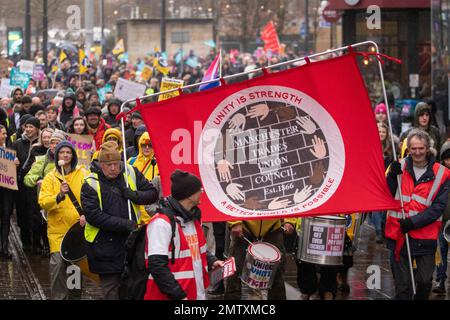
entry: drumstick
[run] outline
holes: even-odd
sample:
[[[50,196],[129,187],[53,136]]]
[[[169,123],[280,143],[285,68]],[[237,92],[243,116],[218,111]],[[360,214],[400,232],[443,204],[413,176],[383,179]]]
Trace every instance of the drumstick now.
[[[61,168],[61,171],[63,176],[63,180],[65,183],[65,178],[64,169],[65,161],[63,160],[59,160],[58,162],[58,166],[62,167]]]

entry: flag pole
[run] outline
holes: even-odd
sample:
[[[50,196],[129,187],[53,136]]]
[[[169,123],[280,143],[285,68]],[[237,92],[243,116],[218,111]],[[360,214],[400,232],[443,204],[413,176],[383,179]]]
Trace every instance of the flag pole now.
[[[382,69],[381,62],[378,60],[379,71],[381,79],[384,99],[387,111],[387,115],[392,148],[393,152],[394,161],[398,161],[398,156],[396,151],[395,144],[393,136],[392,126],[390,116],[390,110],[386,90],[384,78],[384,74]],[[409,266],[413,292],[414,296],[416,293],[416,288],[413,268],[412,259],[410,248],[409,237],[408,233],[405,233],[405,239],[407,251],[408,258],[408,262]],[[401,202],[402,219],[405,220],[404,204],[403,199],[401,192],[401,180],[398,174],[397,176],[397,191],[399,192],[400,204]],[[379,53],[379,49],[377,44],[373,41],[373,46],[375,47],[377,55]]]
[[[219,79],[222,78],[222,49],[219,49]]]

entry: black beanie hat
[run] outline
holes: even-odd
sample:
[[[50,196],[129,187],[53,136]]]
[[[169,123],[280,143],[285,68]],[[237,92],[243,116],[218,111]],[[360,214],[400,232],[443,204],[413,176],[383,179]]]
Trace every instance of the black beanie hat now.
[[[34,117],[31,117],[26,120],[25,125],[30,124],[37,128],[38,129],[40,129],[40,123],[39,119],[38,119]]]
[[[194,194],[201,190],[202,186],[200,179],[196,176],[184,171],[179,170],[175,170],[171,176],[171,194],[173,198],[179,201],[188,198]]]
[[[33,117],[33,116],[29,114],[27,114],[23,115],[20,119],[20,126],[25,125],[26,121],[31,118]]]

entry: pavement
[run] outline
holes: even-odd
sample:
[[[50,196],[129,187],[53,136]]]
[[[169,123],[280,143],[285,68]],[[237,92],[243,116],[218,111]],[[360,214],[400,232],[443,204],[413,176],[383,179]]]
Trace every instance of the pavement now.
[[[354,255],[354,266],[349,270],[348,281],[351,289],[349,294],[338,293],[336,299],[341,300],[391,300],[394,295],[394,286],[391,272],[389,267],[388,252],[384,245],[375,243],[375,232],[372,226],[365,222],[362,229],[360,242],[357,250]],[[11,260],[0,259],[0,300],[43,300],[50,299],[50,278],[48,270],[49,258],[31,254],[25,254],[21,247],[18,228],[13,220],[11,235],[10,248],[13,255]],[[292,256],[288,255],[285,275],[287,300],[298,300],[300,296],[296,281],[296,266]],[[84,276],[82,300],[96,300],[101,299],[101,289],[91,280]],[[244,285],[242,292],[242,300],[267,300],[267,292],[250,289]],[[368,289],[367,280],[371,275],[370,266],[380,269],[380,287],[373,289]],[[429,299],[436,300],[450,300],[450,292],[445,295],[439,296],[432,293]],[[208,295],[208,299],[215,300],[224,299],[221,295],[214,296]]]

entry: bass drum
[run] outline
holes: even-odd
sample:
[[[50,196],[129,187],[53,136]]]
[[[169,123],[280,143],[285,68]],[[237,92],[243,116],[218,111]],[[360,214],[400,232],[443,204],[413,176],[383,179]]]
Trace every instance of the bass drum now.
[[[68,231],[65,235],[61,244],[60,250],[62,258],[66,261],[70,263],[78,266],[83,274],[98,284],[100,282],[98,274],[95,274],[89,271],[88,261],[86,254],[86,248],[84,232],[84,227],[81,226],[79,222],[76,222]]]

